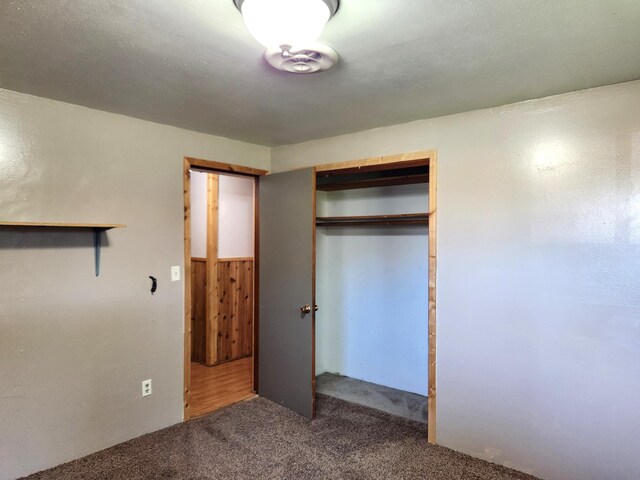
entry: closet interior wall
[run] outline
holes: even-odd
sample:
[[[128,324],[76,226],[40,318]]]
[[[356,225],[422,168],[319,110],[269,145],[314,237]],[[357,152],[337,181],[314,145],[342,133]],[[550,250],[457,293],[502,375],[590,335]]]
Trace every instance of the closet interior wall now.
[[[428,228],[425,216],[418,215],[428,212],[428,184],[422,183],[317,191],[317,298],[319,309],[316,315],[316,375],[328,372],[427,396],[428,391]],[[351,218],[389,215],[387,220],[363,219],[371,225],[358,224],[362,219]],[[395,215],[405,215],[398,224],[388,225],[399,218]],[[333,223],[343,221],[345,216],[349,218],[345,226]]]

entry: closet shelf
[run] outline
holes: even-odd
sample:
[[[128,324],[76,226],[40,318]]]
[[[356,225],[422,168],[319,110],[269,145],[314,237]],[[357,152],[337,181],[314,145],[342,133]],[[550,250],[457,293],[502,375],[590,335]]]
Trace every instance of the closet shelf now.
[[[115,228],[125,228],[126,224],[105,224],[83,223],[62,223],[40,222],[16,222],[0,221],[0,227],[36,228],[65,229],[76,229],[91,230],[93,233],[94,254],[95,272],[96,278],[100,273],[101,232]]]
[[[377,178],[361,179],[348,182],[332,184],[322,184],[317,186],[317,190],[326,191],[334,191],[366,188],[390,186],[424,183],[428,183],[428,174],[422,175],[408,175],[383,178]]]
[[[422,161],[418,162],[410,162],[390,168],[388,165],[367,168],[365,172],[360,169],[349,169],[318,172],[316,176],[316,189],[320,191],[334,191],[413,184],[428,183],[429,179],[429,168],[427,163]]]
[[[428,225],[429,213],[415,213],[413,214],[379,215],[371,216],[346,216],[324,217],[316,217],[316,226],[332,227],[345,226],[385,226],[408,225]]]
[[[0,226],[15,227],[32,227],[55,228],[65,228],[88,229],[108,230],[115,228],[123,228],[127,226],[123,224],[104,224],[82,223],[61,223],[39,222],[14,222],[0,221]]]

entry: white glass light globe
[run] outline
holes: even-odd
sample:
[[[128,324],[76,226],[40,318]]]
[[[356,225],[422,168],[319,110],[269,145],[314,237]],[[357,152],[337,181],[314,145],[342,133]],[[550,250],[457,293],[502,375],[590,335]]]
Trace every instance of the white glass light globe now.
[[[295,50],[296,46],[302,46],[316,41],[330,17],[331,13],[326,3],[322,0],[244,0],[241,9],[245,24],[250,33],[263,45],[268,48],[278,48],[284,45],[290,46]]]

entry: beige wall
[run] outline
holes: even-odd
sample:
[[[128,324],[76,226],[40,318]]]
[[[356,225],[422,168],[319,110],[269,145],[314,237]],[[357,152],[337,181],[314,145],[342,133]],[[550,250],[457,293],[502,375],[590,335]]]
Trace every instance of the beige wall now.
[[[13,478],[64,462],[182,420],[183,316],[183,282],[170,282],[170,265],[183,265],[183,225],[182,158],[186,155],[268,169],[270,149],[26,95],[0,90],[0,221],[126,223],[128,228],[109,231],[102,253],[102,276],[94,276],[92,238],[90,233],[0,229],[0,479]],[[153,395],[141,399],[141,380],[153,379]],[[159,289],[152,297],[148,275],[158,276]]]
[[[443,445],[552,480],[619,479],[640,478],[640,320],[640,81],[488,109],[272,149],[272,168],[277,171],[343,160],[428,149],[438,149],[438,440]]]
[[[219,175],[218,246],[218,258],[241,258],[254,256],[254,223],[255,219],[254,210],[255,201],[254,194],[255,181],[251,178],[232,175]]]

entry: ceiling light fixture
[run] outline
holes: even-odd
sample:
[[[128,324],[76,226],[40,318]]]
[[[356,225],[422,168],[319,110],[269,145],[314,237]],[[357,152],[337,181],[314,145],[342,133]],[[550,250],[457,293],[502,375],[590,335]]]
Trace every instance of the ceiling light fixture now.
[[[278,69],[294,73],[311,73],[326,70],[337,62],[338,56],[334,50],[326,45],[315,43],[322,32],[327,21],[334,15],[338,8],[339,0],[234,0],[235,5],[242,13],[246,27],[258,42],[266,47],[265,58],[269,64]]]

